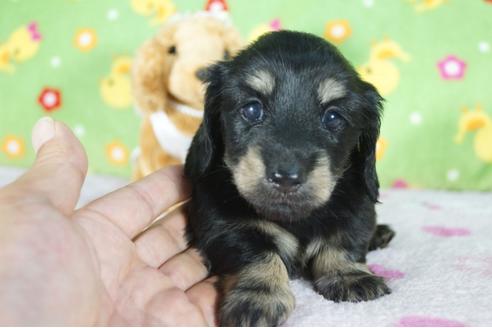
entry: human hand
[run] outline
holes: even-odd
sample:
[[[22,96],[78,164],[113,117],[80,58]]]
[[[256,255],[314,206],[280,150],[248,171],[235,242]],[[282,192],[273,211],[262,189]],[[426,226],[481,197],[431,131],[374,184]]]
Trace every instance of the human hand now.
[[[161,170],[137,182],[115,191],[79,209],[75,210],[87,169],[87,159],[82,146],[69,129],[61,123],[46,118],[39,121],[33,129],[33,145],[37,153],[35,163],[22,177],[0,190],[0,325],[47,325],[215,325],[215,304],[217,293],[198,254],[194,250],[188,249],[184,236],[185,219],[182,210],[176,210],[147,230],[143,231],[151,222],[169,207],[189,197],[181,167],[173,167]]]

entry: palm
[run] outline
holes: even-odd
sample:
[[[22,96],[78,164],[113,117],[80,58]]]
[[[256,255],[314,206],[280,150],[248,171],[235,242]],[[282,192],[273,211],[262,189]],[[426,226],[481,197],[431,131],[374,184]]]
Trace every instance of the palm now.
[[[201,281],[206,278],[207,272],[195,251],[188,249],[183,236],[185,224],[183,213],[178,209],[143,233],[139,234],[144,227],[158,214],[159,206],[155,206],[156,202],[148,197],[157,197],[163,190],[150,190],[138,185],[134,187],[128,187],[100,199],[77,211],[74,215],[75,222],[82,227],[90,244],[95,251],[93,255],[99,267],[101,280],[101,294],[103,298],[100,321],[105,324],[126,324],[147,325],[151,324],[178,325],[201,325],[214,323],[214,304],[216,293],[211,280]],[[180,189],[169,185],[166,175],[163,174],[161,187],[165,187],[169,198],[157,202],[161,206],[178,197]],[[159,185],[153,183],[154,188],[158,189]],[[169,188],[174,190],[169,195]]]

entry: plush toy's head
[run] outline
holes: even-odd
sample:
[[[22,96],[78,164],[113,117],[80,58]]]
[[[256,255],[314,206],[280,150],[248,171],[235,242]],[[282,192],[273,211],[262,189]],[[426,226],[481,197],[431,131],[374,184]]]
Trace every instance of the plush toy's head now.
[[[210,14],[197,14],[173,17],[161,29],[154,38],[143,45],[136,57],[133,67],[133,86],[136,103],[142,113],[150,113],[164,108],[169,99],[199,109],[203,108],[204,96],[204,86],[202,80],[206,67],[215,62],[224,59],[238,51],[241,45],[239,34],[231,24]]]

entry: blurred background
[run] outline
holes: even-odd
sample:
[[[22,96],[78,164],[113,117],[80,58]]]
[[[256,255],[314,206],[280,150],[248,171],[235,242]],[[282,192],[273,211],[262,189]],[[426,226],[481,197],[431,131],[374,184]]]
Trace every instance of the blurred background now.
[[[282,29],[300,30],[322,36],[336,45],[366,80],[374,84],[386,100],[382,129],[377,151],[378,171],[383,187],[412,188],[492,190],[492,94],[490,84],[492,69],[492,0],[268,0],[229,0],[215,5],[223,7],[240,33],[245,44],[267,31]],[[141,118],[134,109],[130,79],[130,67],[136,50],[158,30],[173,14],[202,11],[208,3],[203,0],[1,0],[0,6],[0,167],[27,167],[32,161],[34,155],[30,145],[30,131],[36,120],[47,114],[68,124],[87,148],[91,173],[130,178],[133,153],[137,146]]]

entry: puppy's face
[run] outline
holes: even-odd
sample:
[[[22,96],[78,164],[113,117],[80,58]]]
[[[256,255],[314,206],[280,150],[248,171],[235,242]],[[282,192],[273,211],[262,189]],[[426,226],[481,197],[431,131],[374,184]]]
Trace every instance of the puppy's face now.
[[[211,72],[208,99],[220,123],[223,147],[223,161],[232,173],[236,187],[240,193],[260,214],[269,219],[280,219],[293,220],[302,218],[328,201],[337,183],[349,166],[354,165],[360,167],[361,178],[366,168],[364,163],[351,163],[355,161],[364,161],[369,154],[357,154],[366,134],[376,134],[368,137],[376,139],[379,126],[378,104],[380,99],[373,87],[361,81],[353,69],[333,47],[323,40],[310,35],[292,32],[278,32],[267,35],[241,53],[230,62],[215,67]]]

